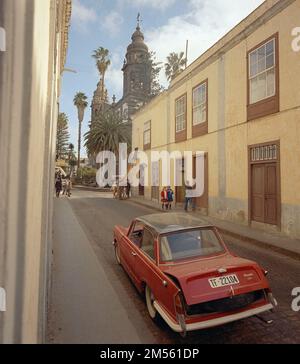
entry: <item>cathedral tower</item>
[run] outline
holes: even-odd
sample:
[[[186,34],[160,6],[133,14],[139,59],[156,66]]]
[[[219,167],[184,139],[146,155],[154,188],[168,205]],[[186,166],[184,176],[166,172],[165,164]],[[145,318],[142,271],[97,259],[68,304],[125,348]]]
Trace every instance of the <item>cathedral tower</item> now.
[[[132,40],[131,44],[127,47],[127,51],[122,70],[123,72],[123,98],[116,104],[116,108],[120,113],[124,120],[130,120],[130,116],[140,107],[149,101],[151,93],[151,65],[149,61],[150,54],[147,46],[144,41],[144,36],[140,28],[139,15],[138,17],[138,23],[136,29],[131,38]]]

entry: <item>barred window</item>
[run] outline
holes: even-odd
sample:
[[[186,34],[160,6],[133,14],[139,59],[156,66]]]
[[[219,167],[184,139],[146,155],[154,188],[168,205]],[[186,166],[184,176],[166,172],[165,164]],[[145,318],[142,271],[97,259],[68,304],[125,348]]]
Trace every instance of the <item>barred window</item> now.
[[[251,154],[251,161],[253,162],[262,161],[277,160],[278,150],[278,148],[276,144],[272,144],[272,145],[259,146],[251,148],[250,152]]]
[[[207,122],[207,83],[205,82],[200,85],[193,90],[193,125],[196,125]]]
[[[176,113],[176,132],[180,132],[186,129],[186,98],[187,97],[183,96],[176,100],[176,107],[175,105]]]
[[[276,82],[275,69],[276,65],[275,50],[275,38],[274,38],[250,53],[249,56],[249,70],[250,104],[252,104],[270,97],[274,96],[276,92]]]

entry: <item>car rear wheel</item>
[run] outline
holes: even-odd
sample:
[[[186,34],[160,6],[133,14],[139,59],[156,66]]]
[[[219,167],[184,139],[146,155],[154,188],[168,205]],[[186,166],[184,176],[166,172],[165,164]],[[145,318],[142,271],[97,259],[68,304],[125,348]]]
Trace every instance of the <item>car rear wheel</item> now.
[[[120,253],[118,244],[115,244],[114,246],[115,250],[115,254],[116,260],[119,265],[121,265]]]
[[[153,294],[150,288],[146,285],[145,291],[145,295],[148,312],[151,318],[154,320],[157,318],[157,312],[154,306],[154,303],[155,299]]]

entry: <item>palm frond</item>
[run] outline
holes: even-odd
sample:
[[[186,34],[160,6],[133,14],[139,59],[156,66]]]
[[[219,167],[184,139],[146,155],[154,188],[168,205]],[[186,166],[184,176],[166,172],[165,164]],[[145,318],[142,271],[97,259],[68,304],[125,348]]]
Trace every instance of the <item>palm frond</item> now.
[[[89,155],[95,155],[102,151],[109,151],[113,152],[117,154],[119,150],[119,143],[125,143],[129,144],[130,140],[130,129],[128,124],[124,123],[122,119],[115,113],[111,111],[107,111],[106,113],[101,113],[98,117],[92,124],[90,129],[84,136],[85,142],[85,146]]]

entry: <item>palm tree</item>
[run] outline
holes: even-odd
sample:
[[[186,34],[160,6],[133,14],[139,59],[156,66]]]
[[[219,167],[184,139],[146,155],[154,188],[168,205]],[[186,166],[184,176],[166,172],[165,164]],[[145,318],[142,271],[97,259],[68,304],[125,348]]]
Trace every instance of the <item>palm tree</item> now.
[[[186,58],[184,58],[184,52],[177,53],[173,52],[172,51],[167,58],[167,63],[165,63],[165,73],[168,80],[170,82],[174,79],[183,71],[186,64]]]
[[[84,93],[78,91],[74,98],[73,102],[76,107],[77,107],[78,113],[79,128],[78,133],[78,159],[77,163],[78,169],[80,166],[80,159],[81,139],[81,126],[84,116],[84,112],[86,107],[88,106],[87,97]]]
[[[89,155],[96,155],[102,151],[110,151],[114,153],[118,157],[119,147],[119,143],[125,143],[129,144],[130,140],[130,126],[121,119],[115,112],[111,111],[104,112],[106,113],[101,113],[92,125],[89,131],[85,135],[85,146]]]
[[[104,95],[104,82],[105,74],[107,70],[109,65],[111,64],[111,62],[108,57],[109,57],[109,50],[102,47],[97,48],[99,49],[94,50],[92,56],[96,61],[96,65],[101,76],[102,80],[102,95]]]

